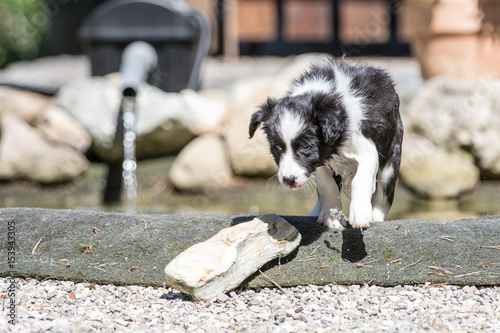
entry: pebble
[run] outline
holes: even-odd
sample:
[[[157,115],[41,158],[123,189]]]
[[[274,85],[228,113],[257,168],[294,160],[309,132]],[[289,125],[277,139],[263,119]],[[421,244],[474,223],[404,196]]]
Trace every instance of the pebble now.
[[[237,331],[260,332],[393,332],[412,331],[416,332],[439,331],[468,332],[500,332],[500,287],[487,287],[440,285],[419,285],[388,287],[369,285],[340,286],[336,285],[316,286],[300,286],[284,288],[285,295],[278,289],[266,288],[259,290],[233,291],[210,302],[195,302],[188,296],[172,289],[132,286],[97,285],[86,283],[75,283],[67,281],[22,279],[16,280],[16,325],[8,324],[7,311],[0,311],[0,332],[30,332],[53,331],[78,332],[230,332]],[[8,291],[10,281],[0,277],[0,306],[4,309],[9,304]]]

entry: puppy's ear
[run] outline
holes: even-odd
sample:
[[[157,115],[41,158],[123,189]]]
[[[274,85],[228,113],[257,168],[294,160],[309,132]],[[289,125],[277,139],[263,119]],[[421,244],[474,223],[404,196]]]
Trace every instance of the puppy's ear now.
[[[340,99],[341,96],[334,94],[332,95],[320,94],[312,96],[312,104],[315,112],[316,118],[325,142],[329,144],[334,144],[337,139],[341,136],[345,128],[345,124],[346,120],[345,111]]]
[[[249,138],[251,139],[254,135],[257,129],[260,124],[268,119],[272,113],[274,108],[278,101],[272,98],[268,98],[266,102],[259,107],[259,111],[256,112],[252,115],[249,127]]]

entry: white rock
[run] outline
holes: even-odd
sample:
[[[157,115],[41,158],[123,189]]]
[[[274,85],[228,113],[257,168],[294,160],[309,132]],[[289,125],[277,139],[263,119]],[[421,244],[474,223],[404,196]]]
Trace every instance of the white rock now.
[[[224,135],[228,144],[231,160],[232,167],[236,175],[247,176],[260,176],[267,177],[271,176],[277,172],[277,167],[270,153],[268,141],[263,131],[259,128],[252,139],[249,139],[249,125],[252,114],[258,110],[258,106],[266,101],[267,97],[281,97],[286,91],[289,83],[270,78],[260,78],[238,82],[232,92],[233,102],[233,107],[229,124]]]
[[[228,185],[232,177],[232,173],[225,147],[221,138],[215,135],[204,135],[195,139],[186,146],[179,154],[173,164],[169,172],[169,179],[178,190],[202,191],[209,195],[213,195]]]
[[[173,259],[165,268],[165,275],[167,282],[177,290],[187,293],[200,300],[211,300],[220,294],[234,289],[249,276],[254,273],[263,265],[271,260],[280,256],[285,256],[292,252],[300,243],[301,237],[298,231],[290,224],[282,218],[275,215],[262,215],[249,222],[239,224],[222,230],[207,241],[192,246]]]
[[[0,143],[0,179],[20,179],[43,183],[50,183],[67,181],[81,174],[89,167],[89,163],[84,155],[64,145],[51,144],[44,139],[43,135],[16,116],[8,113],[2,115],[1,119],[1,131],[2,135]]]
[[[400,171],[400,177],[404,184],[420,196],[433,199],[439,199],[454,198],[475,188],[476,185],[479,180],[479,170],[475,165],[473,157],[465,152],[457,148],[448,150],[435,144],[429,140],[421,136],[409,133],[406,133],[403,142],[403,152]]]
[[[33,122],[35,118],[39,116],[42,111],[51,104],[51,98],[37,93],[27,91],[23,91],[15,89],[2,89],[0,92],[0,114],[5,113],[10,113],[15,115],[29,123]]]
[[[34,121],[34,126],[40,130],[50,142],[65,144],[83,153],[87,151],[93,141],[87,131],[63,109],[55,105],[50,104],[43,112],[42,111]]]
[[[48,57],[38,58],[34,60],[24,61],[20,61],[10,64],[0,72],[0,79],[9,82],[27,82],[30,84],[54,86],[59,86],[72,81],[88,76],[91,71],[90,59],[86,56],[82,55],[58,55]]]
[[[498,111],[500,107],[500,81],[487,79],[475,80],[460,80],[453,78],[440,77],[428,81],[424,87],[410,105],[405,122],[405,129],[407,133],[417,133],[427,138],[440,147],[450,150],[466,147],[472,153],[484,175],[494,178],[500,178],[500,145],[496,144],[500,139],[500,115]]]
[[[180,92],[182,98],[190,118],[189,125],[195,135],[212,134],[222,134],[222,129],[227,122],[229,117],[229,97],[225,92],[214,90],[202,90],[197,92],[192,90],[187,89]]]
[[[111,82],[103,78],[95,77],[96,78],[78,80],[62,87],[56,99],[56,103],[68,111],[89,133],[93,140],[95,154],[105,161],[115,161],[123,154],[123,148],[119,139],[115,144],[116,125],[121,99],[120,82]],[[190,129],[189,118],[181,95],[176,93],[165,93],[159,89],[144,83],[139,90],[136,101],[137,158],[144,158],[176,153],[190,141],[194,136]]]

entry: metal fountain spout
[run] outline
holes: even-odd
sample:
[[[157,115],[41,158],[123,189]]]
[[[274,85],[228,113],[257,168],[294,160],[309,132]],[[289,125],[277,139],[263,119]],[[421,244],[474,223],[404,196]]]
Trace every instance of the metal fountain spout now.
[[[122,60],[120,68],[120,72],[123,80],[122,87],[123,96],[133,96],[135,97],[139,88],[142,83],[146,82],[148,76],[156,67],[158,63],[158,55],[154,47],[149,43],[142,41],[136,41],[131,43],[125,48],[122,56]]]
[[[135,143],[136,137],[136,97],[142,84],[147,81],[149,74],[156,68],[158,61],[158,56],[154,47],[148,43],[143,41],[136,41],[129,44],[123,51],[120,71],[122,78],[122,98],[116,128],[115,141],[123,141],[123,150],[124,154],[122,163],[116,163],[109,166],[107,181],[107,186],[104,195],[104,202],[109,203],[119,202],[123,182],[127,199],[130,206],[135,206],[137,195],[137,188],[136,169],[137,165]]]
[[[199,89],[201,66],[208,53],[211,33],[210,22],[205,14],[189,6],[185,1],[171,0],[105,0],[95,8],[84,21],[78,32],[84,50],[91,61],[92,76],[101,76],[120,71],[123,77],[122,98],[115,135],[116,144],[124,147],[124,156],[123,160],[105,162],[110,165],[103,197],[104,203],[115,203],[120,201],[122,182],[129,198],[128,207],[132,207],[137,189],[135,175],[136,164],[135,155],[136,123],[134,118],[142,116],[136,113],[136,96],[140,96],[141,85],[145,82],[168,93],[177,93],[186,88],[195,90]],[[137,156],[141,159],[159,157],[154,154],[143,154],[142,150]],[[137,146],[141,149],[141,141]]]

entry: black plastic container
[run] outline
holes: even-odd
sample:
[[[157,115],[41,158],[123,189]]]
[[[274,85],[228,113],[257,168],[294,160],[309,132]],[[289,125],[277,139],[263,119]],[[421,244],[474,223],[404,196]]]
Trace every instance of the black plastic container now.
[[[99,76],[119,71],[120,64],[123,51],[128,44],[135,41],[144,41],[152,45],[158,53],[158,65],[150,75],[148,79],[149,83],[167,92],[177,92],[185,88],[198,89],[201,64],[207,55],[210,39],[210,26],[206,17],[183,2],[167,0],[112,0],[99,5],[84,21],[79,30],[79,36],[83,44],[84,49],[90,58],[92,69],[92,75]]]

